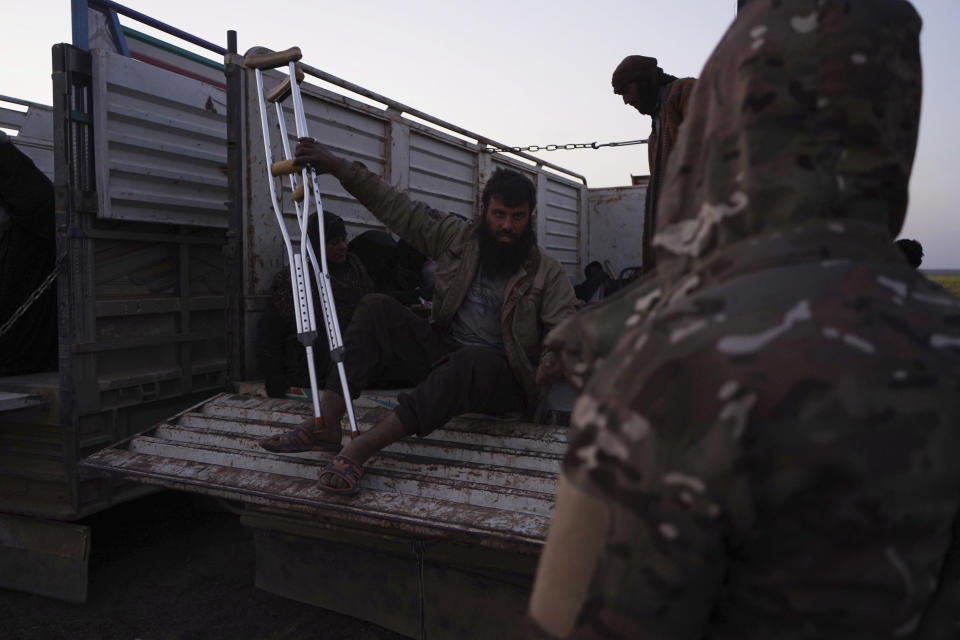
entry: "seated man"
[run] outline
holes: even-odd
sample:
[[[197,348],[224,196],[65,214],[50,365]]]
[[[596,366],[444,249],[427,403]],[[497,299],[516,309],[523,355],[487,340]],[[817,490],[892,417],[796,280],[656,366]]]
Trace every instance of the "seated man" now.
[[[356,493],[364,462],[377,451],[409,434],[427,435],[458,414],[471,412],[502,413],[534,408],[538,389],[535,380],[544,334],[575,311],[575,297],[571,283],[558,262],[537,248],[532,217],[536,202],[536,191],[531,181],[513,170],[498,169],[484,187],[479,219],[469,222],[414,201],[357,163],[349,163],[313,141],[302,139],[295,152],[298,166],[311,165],[319,174],[332,173],[355,198],[405,241],[424,254],[435,257],[437,266],[431,323],[419,317],[391,297],[377,293],[363,298],[345,335],[344,361],[351,393],[356,396],[384,371],[404,369],[408,378],[419,381],[415,389],[398,397],[399,406],[369,431],[352,440],[320,475],[320,487],[333,492]],[[317,431],[311,418],[294,431],[262,442],[266,450],[288,452],[310,450],[341,442],[340,422],[346,408],[337,372],[330,375],[320,401],[323,423]]]
[[[283,397],[290,386],[309,387],[310,383],[307,368],[305,349],[298,339],[294,311],[293,294],[289,269],[285,268],[275,274],[271,287],[271,298],[258,325],[256,347],[258,364],[265,381],[266,392],[269,397]],[[324,223],[326,253],[332,291],[341,332],[345,332],[356,308],[363,296],[374,291],[374,285],[360,259],[348,251],[346,227],[342,218],[325,210]],[[318,312],[318,336],[313,345],[315,368],[319,380],[323,380],[331,366],[328,343],[322,320]],[[317,218],[314,213],[308,221],[308,233],[315,248],[319,244]],[[319,288],[312,282],[315,310],[320,310]]]

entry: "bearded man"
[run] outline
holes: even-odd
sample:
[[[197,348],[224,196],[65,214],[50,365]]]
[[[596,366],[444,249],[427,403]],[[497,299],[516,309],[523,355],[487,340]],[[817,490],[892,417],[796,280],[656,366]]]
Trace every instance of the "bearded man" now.
[[[398,395],[398,407],[368,431],[351,440],[320,474],[319,486],[326,491],[351,494],[358,490],[364,462],[384,447],[408,435],[426,436],[458,414],[476,412],[495,414],[531,410],[538,400],[535,373],[541,358],[542,338],[549,330],[574,313],[576,300],[572,285],[558,262],[537,248],[532,217],[536,202],[536,189],[529,179],[514,170],[498,169],[484,186],[478,220],[468,221],[413,200],[356,162],[350,164],[311,139],[301,139],[295,152],[297,166],[310,166],[319,174],[333,174],[343,187],[400,238],[437,262],[431,321],[424,320],[389,296],[374,293],[362,298],[344,338],[344,364],[351,394],[356,397],[372,381],[386,374],[395,379],[399,374],[417,384],[411,392]],[[328,378],[320,400],[322,419],[318,426],[312,418],[290,432],[262,441],[260,446],[275,453],[339,449],[345,404],[336,370]]]

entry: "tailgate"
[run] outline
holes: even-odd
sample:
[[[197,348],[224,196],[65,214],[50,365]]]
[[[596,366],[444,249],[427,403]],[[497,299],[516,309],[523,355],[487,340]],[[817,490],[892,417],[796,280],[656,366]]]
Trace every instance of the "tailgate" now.
[[[350,497],[327,494],[315,487],[318,473],[334,454],[321,452],[280,455],[260,449],[256,441],[289,428],[311,415],[311,405],[293,400],[268,398],[255,395],[222,393],[156,425],[141,434],[86,458],[81,465],[122,475],[141,482],[246,502],[356,527],[407,531],[416,534],[451,538],[472,544],[502,548],[535,549],[543,543],[551,515],[559,462],[566,448],[565,428],[460,416],[426,438],[408,438],[392,445],[368,461],[360,493]],[[368,429],[395,405],[394,394],[367,392],[354,403],[360,431]]]

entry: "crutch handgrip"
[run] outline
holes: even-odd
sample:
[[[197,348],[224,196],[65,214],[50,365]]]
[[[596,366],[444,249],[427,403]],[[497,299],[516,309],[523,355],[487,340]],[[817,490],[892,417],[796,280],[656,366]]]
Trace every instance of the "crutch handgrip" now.
[[[299,61],[302,57],[301,50],[297,47],[292,47],[284,51],[270,53],[256,54],[249,54],[244,57],[244,63],[248,68],[259,69],[269,69],[278,67],[293,61]]]
[[[290,78],[288,75],[281,83],[272,89],[265,95],[265,99],[269,102],[274,103],[279,102],[285,99],[290,95],[291,89],[291,83]],[[298,64],[295,65],[296,75],[296,80],[299,85],[304,80],[305,76],[301,66]]]
[[[294,160],[290,159],[288,160],[284,160],[273,162],[271,166],[271,175],[275,177],[297,173],[301,171],[301,168],[294,165]]]
[[[304,198],[304,187],[301,183],[292,193],[292,197],[295,202],[302,202]]]

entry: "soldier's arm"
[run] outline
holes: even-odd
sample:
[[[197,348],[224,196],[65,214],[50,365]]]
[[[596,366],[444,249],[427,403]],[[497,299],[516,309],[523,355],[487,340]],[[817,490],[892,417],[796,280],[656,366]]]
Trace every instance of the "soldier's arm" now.
[[[432,257],[439,256],[466,222],[457,217],[439,211],[422,202],[411,200],[408,195],[389,184],[358,162],[350,162],[334,154],[318,143],[308,139],[301,139],[295,150],[295,166],[309,165],[319,174],[332,174],[350,194],[391,230],[422,253]]]
[[[603,629],[615,629],[625,637],[686,639],[701,638],[725,571],[724,500],[717,498],[714,489],[725,492],[724,486],[712,486],[711,479],[727,476],[728,457],[720,455],[710,461],[708,470],[686,459],[680,445],[658,436],[655,427],[615,399],[602,402],[586,394],[579,400],[574,415],[575,431],[571,438],[550,536],[542,556],[530,609],[531,618],[543,630],[558,637],[581,631],[587,635]],[[555,606],[566,611],[549,613]]]
[[[539,634],[530,634],[542,638],[564,638],[573,630],[586,598],[589,585],[602,549],[609,522],[609,511],[604,503],[580,490],[562,476],[558,483],[554,513],[546,543],[539,561],[529,608],[529,616]]]

